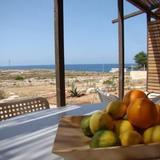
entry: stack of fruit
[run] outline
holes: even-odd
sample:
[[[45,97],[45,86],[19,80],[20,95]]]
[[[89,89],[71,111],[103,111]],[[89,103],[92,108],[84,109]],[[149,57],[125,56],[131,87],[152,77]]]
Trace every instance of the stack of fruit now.
[[[102,111],[98,111],[92,115],[84,117],[81,121],[81,127],[83,132],[86,136],[91,137],[90,147],[92,148],[107,147],[119,145],[126,146],[144,143],[146,144],[151,143],[160,142],[160,105],[154,103],[150,100],[148,98],[144,92],[139,90],[130,90],[124,97],[123,101],[116,100],[109,103]]]

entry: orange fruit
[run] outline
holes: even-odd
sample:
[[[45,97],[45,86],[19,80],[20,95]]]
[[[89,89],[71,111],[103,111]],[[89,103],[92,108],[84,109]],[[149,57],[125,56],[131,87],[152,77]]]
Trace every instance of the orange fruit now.
[[[158,117],[156,106],[153,102],[146,98],[139,98],[135,99],[132,103],[131,102],[127,110],[127,113],[128,119],[131,123],[133,125],[139,128],[144,129],[145,129],[153,125],[154,125],[157,120],[157,115]]]
[[[124,96],[123,101],[128,107],[130,103],[131,103],[138,98],[147,98],[147,96],[143,91],[139,90],[132,90],[130,91]]]
[[[156,104],[157,114],[158,112],[156,123],[154,124],[160,124],[160,105],[158,104]]]

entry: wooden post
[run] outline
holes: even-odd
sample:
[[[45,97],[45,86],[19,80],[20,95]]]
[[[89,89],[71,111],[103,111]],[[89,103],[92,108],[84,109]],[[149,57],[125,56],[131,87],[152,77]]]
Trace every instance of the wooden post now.
[[[118,0],[118,27],[119,43],[119,96],[120,100],[122,100],[124,95],[124,20],[123,16],[124,18],[123,4],[123,0]]]
[[[55,62],[56,80],[56,90],[57,104],[58,108],[60,106],[65,106],[65,80],[64,63],[64,34],[63,17],[63,0],[54,0],[54,16],[55,34]]]

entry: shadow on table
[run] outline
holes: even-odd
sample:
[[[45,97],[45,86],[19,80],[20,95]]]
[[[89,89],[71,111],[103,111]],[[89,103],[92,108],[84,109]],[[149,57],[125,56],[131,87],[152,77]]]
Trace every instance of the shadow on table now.
[[[25,117],[20,118],[22,117],[16,119],[16,124],[7,126],[7,122],[6,125],[6,126],[0,128],[0,140],[4,140],[15,136],[17,137],[20,135],[32,133],[36,131],[41,130],[46,128],[51,127],[57,124],[60,118],[67,115],[80,115],[84,114],[103,108],[105,104],[103,103],[99,104],[85,105],[84,106],[72,108],[71,111],[69,108],[71,107],[67,107],[67,110],[60,112],[57,111],[57,109],[55,113],[54,110],[55,109],[49,109],[51,113],[50,115],[47,111],[46,113],[48,113],[40,116],[37,113],[37,116],[30,120],[26,119],[28,120],[24,121]],[[43,111],[39,112],[42,113]]]

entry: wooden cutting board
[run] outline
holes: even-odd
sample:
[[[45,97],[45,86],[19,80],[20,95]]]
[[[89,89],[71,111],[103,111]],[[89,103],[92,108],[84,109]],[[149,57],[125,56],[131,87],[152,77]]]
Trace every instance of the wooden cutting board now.
[[[118,146],[105,148],[91,149],[88,145],[91,139],[85,136],[84,135],[80,127],[80,122],[83,116],[67,116],[65,117],[64,117],[60,120],[55,140],[53,146],[53,153],[64,157],[71,160],[130,160],[151,159],[160,159],[160,143],[156,143],[147,145],[146,144],[142,144],[126,147]]]

